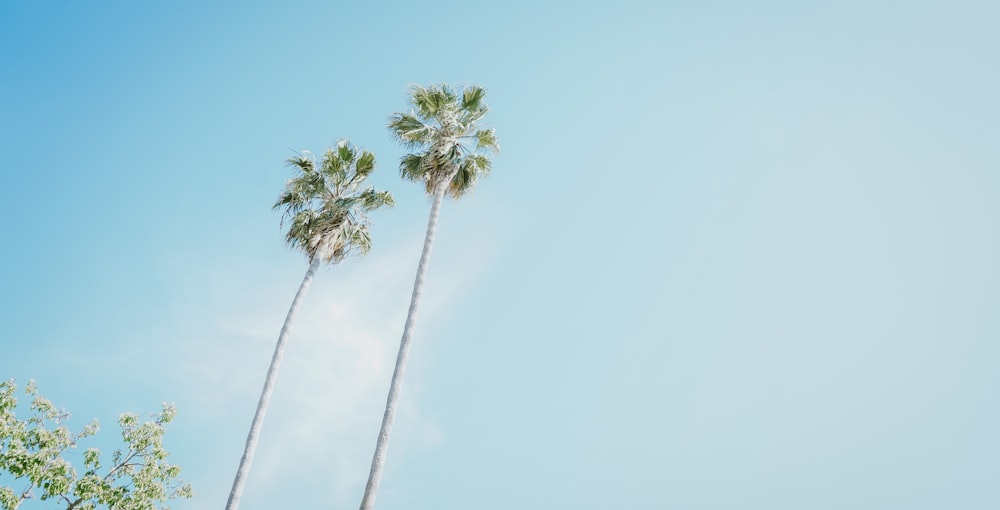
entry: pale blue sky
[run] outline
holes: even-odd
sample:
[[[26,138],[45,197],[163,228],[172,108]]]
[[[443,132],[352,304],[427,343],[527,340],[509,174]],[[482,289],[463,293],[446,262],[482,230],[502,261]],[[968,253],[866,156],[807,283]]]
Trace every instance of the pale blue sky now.
[[[377,153],[376,185],[395,192],[399,206],[376,216],[372,255],[320,273],[289,347],[242,508],[352,508],[360,502],[429,205],[418,186],[397,179],[398,149],[383,129],[388,114],[403,109],[409,83],[484,84],[502,149],[489,178],[462,202],[446,202],[378,508],[779,509],[983,509],[999,507],[1000,273],[1000,114],[999,9],[994,2],[804,2],[442,3],[245,2],[226,6],[190,1],[137,5],[131,2],[11,2],[0,4],[0,338],[0,378],[31,379],[82,422],[97,416],[110,436],[118,411],[153,411],[166,399],[180,408],[166,443],[198,495],[173,507],[195,510],[223,507],[278,329],[307,262],[283,247],[278,215],[268,209],[289,174],[282,161],[296,150],[320,151],[344,136]]]

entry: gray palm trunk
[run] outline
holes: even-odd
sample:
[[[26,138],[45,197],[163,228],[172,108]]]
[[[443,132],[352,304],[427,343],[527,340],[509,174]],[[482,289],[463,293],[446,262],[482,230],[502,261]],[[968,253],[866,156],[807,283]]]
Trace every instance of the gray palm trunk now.
[[[321,260],[320,256],[316,254],[312,259],[305,275],[293,300],[280,331],[256,410],[246,442],[242,458],[226,506],[226,510],[237,510],[256,449],[262,424],[267,411],[277,375],[283,357],[291,327],[303,300],[313,280]]]
[[[411,300],[389,389],[386,406],[380,429],[367,483],[360,508],[362,510],[372,510],[379,486],[384,466],[389,438],[396,412],[403,377],[406,367],[413,329],[431,252],[441,205],[446,189],[446,184],[441,184],[436,191],[431,209],[425,238],[414,284]]]

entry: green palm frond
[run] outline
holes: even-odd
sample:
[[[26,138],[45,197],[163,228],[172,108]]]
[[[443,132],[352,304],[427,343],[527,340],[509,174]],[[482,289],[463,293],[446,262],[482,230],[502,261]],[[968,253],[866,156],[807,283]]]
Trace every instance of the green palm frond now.
[[[424,167],[422,155],[412,154],[407,154],[401,159],[400,168],[401,177],[407,180],[414,181],[419,181],[424,179]]]
[[[486,153],[494,154],[500,151],[494,128],[480,128],[478,124],[490,110],[485,101],[486,89],[474,85],[465,87],[459,94],[445,83],[427,86],[412,86],[410,94],[411,113],[395,113],[390,117],[388,128],[395,139],[415,152],[403,156],[400,162],[400,174],[404,179],[423,182],[430,195],[443,185],[450,196],[458,197],[473,187],[478,179],[488,174],[490,166]]]
[[[307,152],[288,159],[286,161],[289,165],[297,167],[300,172],[308,174],[314,171],[314,163],[312,159],[308,158],[305,154],[311,154]]]
[[[368,229],[360,226],[352,230],[349,234],[349,239],[352,245],[362,254],[367,254],[371,247],[372,241]]]
[[[371,239],[368,230],[370,222],[365,213],[395,204],[390,192],[361,187],[366,177],[376,168],[375,157],[371,152],[358,150],[345,139],[338,143],[336,150],[328,149],[323,157],[318,172],[310,153],[305,153],[289,159],[288,163],[296,170],[296,175],[288,181],[273,207],[284,210],[282,224],[289,219],[284,241],[292,248],[303,251],[312,259],[318,257],[328,263],[336,263],[353,254],[364,254],[371,248]]]
[[[457,198],[473,187],[477,183],[479,179],[487,176],[491,168],[491,162],[486,156],[480,155],[472,155],[463,159],[459,167],[459,169],[449,183],[447,192],[452,197]]]
[[[347,166],[353,163],[356,151],[356,149],[352,147],[348,144],[346,140],[342,140],[338,143],[337,152],[338,158]]]
[[[291,191],[285,191],[280,194],[278,199],[272,207],[274,209],[285,208],[288,213],[293,213],[298,211],[308,203],[308,199],[304,194]]]
[[[339,184],[345,181],[347,177],[348,166],[338,154],[331,150],[327,150],[322,160],[321,169],[323,176],[335,184]]]
[[[313,225],[318,214],[316,210],[306,209],[298,212],[293,215],[285,237],[286,242],[293,248],[299,248],[304,245],[308,245],[310,241],[314,236],[314,230]]]
[[[443,114],[447,109],[455,103],[457,98],[454,91],[446,84],[440,84],[427,87],[423,87],[415,85],[411,88],[411,102],[419,114],[426,119],[437,118]]]
[[[429,141],[430,137],[433,133],[433,129],[415,116],[411,114],[396,113],[390,117],[389,128],[393,137],[402,144],[412,147],[417,147]]]
[[[484,88],[477,86],[469,86],[463,91],[462,108],[463,110],[472,111],[479,111],[482,101],[485,96],[486,92]]]
[[[489,129],[476,131],[475,136],[477,148],[487,150],[495,153],[499,152],[499,145],[495,133],[495,129]]]
[[[447,191],[448,194],[453,197],[459,197],[463,192],[471,187],[475,183],[476,179],[475,173],[471,171],[470,165],[467,160],[460,165],[459,169],[454,175],[449,183]]]
[[[382,207],[395,205],[394,199],[390,193],[386,191],[378,191],[373,188],[369,188],[358,196],[360,206],[362,210],[366,212],[378,209]]]
[[[366,178],[369,174],[375,170],[375,158],[374,154],[368,151],[363,151],[355,164],[355,174],[361,179]]]
[[[460,132],[465,133],[475,130],[476,124],[490,111],[485,108],[474,111],[462,111],[459,116],[458,123],[460,126]]]
[[[473,170],[478,177],[484,177],[488,175],[492,166],[492,161],[487,157],[483,155],[474,155],[467,159],[472,165]]]

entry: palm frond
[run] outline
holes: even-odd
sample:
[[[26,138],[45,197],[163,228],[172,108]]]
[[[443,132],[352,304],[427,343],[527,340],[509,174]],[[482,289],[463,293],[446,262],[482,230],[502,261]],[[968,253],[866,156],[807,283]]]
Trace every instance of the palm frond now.
[[[446,84],[438,84],[427,87],[415,86],[411,87],[411,103],[422,118],[427,119],[437,119],[445,110],[449,105],[454,104],[456,100],[456,96],[453,90]]]
[[[468,158],[472,165],[473,170],[478,177],[484,177],[488,175],[491,170],[492,162],[487,156],[476,154],[478,155],[473,155]]]
[[[433,86],[429,87],[423,87],[416,85],[411,86],[410,101],[411,105],[415,108],[421,117],[428,119],[433,118],[436,113],[436,103],[433,99]]]
[[[460,133],[468,133],[476,130],[477,123],[484,118],[489,111],[487,107],[472,111],[462,111],[458,119],[459,129]]]
[[[492,128],[476,131],[475,136],[477,149],[486,150],[496,153],[499,151],[499,145],[495,133],[495,129]]]
[[[375,170],[375,158],[374,154],[368,151],[362,151],[361,155],[357,160],[355,167],[355,173],[357,177],[362,180]]]
[[[407,146],[414,147],[418,147],[426,143],[433,132],[432,128],[423,122],[414,115],[398,113],[390,116],[389,128],[392,135],[396,140]]]
[[[349,144],[347,140],[339,140],[337,148],[337,155],[341,162],[346,166],[350,166],[354,161],[356,149]]]
[[[285,189],[279,196],[276,202],[273,204],[272,209],[286,208],[286,215],[290,212],[296,212],[306,205],[309,201],[308,197],[302,193]]]
[[[468,159],[461,164],[448,184],[448,194],[456,199],[463,194],[475,184],[476,178],[475,174],[470,167]]]
[[[295,213],[302,208],[307,206],[315,197],[323,192],[324,186],[323,176],[318,173],[313,172],[301,175],[286,182],[285,190],[280,194],[278,199],[271,208],[276,209],[283,207],[286,209],[285,216]]]
[[[463,110],[472,112],[480,110],[481,105],[486,106],[482,101],[486,94],[486,90],[482,87],[473,85],[465,88],[463,92],[462,105]]]
[[[346,180],[347,174],[347,167],[338,154],[331,150],[327,150],[324,155],[321,165],[323,176],[329,179],[335,184],[341,184]]]
[[[407,154],[401,159],[400,166],[400,174],[404,179],[412,181],[419,181],[424,179],[424,167],[423,158],[421,155],[413,154]]]
[[[350,232],[349,237],[351,244],[362,254],[367,254],[372,245],[372,241],[367,226],[362,224],[363,225],[358,225]]]
[[[388,191],[377,191],[379,198],[379,207],[392,207],[396,205],[393,195]]]
[[[311,173],[314,169],[313,161],[305,156],[303,155],[299,155],[288,159],[285,161],[291,166],[298,168],[301,172],[306,173]]]
[[[308,248],[315,235],[313,224],[319,213],[311,209],[306,209],[300,211],[293,215],[288,229],[285,238],[290,247],[304,249],[311,257],[313,254]]]
[[[358,196],[361,210],[368,212],[382,207],[395,205],[394,199],[390,193],[386,191],[378,191],[373,188],[368,188]]]
[[[361,199],[359,196],[338,196],[329,198],[323,209],[331,214],[335,211],[345,213],[350,211]]]

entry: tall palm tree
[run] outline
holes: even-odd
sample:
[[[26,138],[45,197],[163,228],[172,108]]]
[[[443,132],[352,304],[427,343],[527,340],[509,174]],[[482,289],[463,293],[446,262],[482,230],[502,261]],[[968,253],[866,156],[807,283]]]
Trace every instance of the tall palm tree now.
[[[479,178],[487,175],[491,168],[491,161],[485,154],[498,152],[499,146],[493,129],[481,129],[478,124],[490,110],[484,100],[486,90],[478,86],[467,86],[460,93],[444,83],[427,87],[412,86],[410,97],[411,112],[393,114],[388,125],[393,137],[414,152],[403,157],[400,164],[400,173],[404,179],[423,183],[427,192],[433,199],[425,238],[402,336],[368,480],[361,504],[361,510],[372,510],[384,466],[388,442],[395,414],[410,347],[411,337],[431,251],[441,204],[446,194],[458,198],[473,187]]]
[[[335,150],[328,149],[318,167],[311,154],[305,153],[289,159],[288,163],[295,169],[296,176],[287,182],[285,188],[274,205],[274,209],[284,209],[283,224],[286,219],[290,219],[285,239],[289,246],[302,251],[308,256],[310,263],[285,319],[278,338],[247,439],[244,451],[227,504],[226,510],[237,510],[255,452],[263,420],[267,410],[275,381],[293,321],[321,263],[336,264],[352,254],[366,254],[372,245],[368,229],[370,223],[365,213],[395,204],[390,193],[362,186],[366,178],[375,168],[375,157],[370,151],[360,151],[346,140],[341,140]]]

